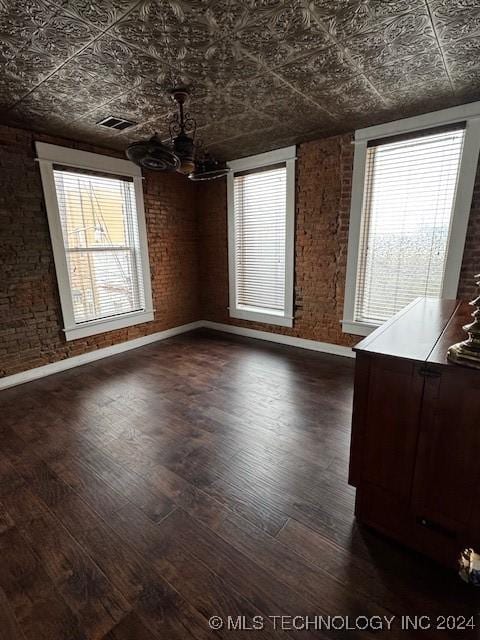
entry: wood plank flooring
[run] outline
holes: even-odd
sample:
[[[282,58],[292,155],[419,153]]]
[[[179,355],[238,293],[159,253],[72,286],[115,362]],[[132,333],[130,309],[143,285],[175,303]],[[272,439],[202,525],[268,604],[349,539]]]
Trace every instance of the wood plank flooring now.
[[[346,484],[354,361],[215,333],[197,332],[145,347],[0,393],[0,640],[172,640],[217,638],[368,638],[373,634],[367,630],[292,629],[288,619],[273,621],[272,616],[382,616],[397,616],[390,631],[376,635],[392,638],[480,637],[480,594],[434,564],[357,525],[353,517],[354,490]],[[463,633],[401,630],[399,616],[474,615],[477,628]],[[261,618],[263,630],[228,629],[228,615],[248,627]],[[225,619],[224,627],[212,632],[207,622],[214,614]]]

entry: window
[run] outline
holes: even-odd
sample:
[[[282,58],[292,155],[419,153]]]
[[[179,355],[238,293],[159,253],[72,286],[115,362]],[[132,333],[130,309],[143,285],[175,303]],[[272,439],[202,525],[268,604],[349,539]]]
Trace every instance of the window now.
[[[230,162],[231,172],[228,177],[229,241],[230,316],[234,317],[283,326],[293,326],[293,275],[295,146],[284,149]]]
[[[365,190],[355,304],[355,320],[375,324],[386,320],[419,296],[440,297],[447,250],[447,244],[464,135],[463,129],[418,137],[402,141],[376,145],[367,149]]]
[[[365,335],[420,296],[455,298],[457,289],[479,148],[479,122],[466,120],[442,126],[441,122],[433,123],[431,129],[394,133],[395,125],[405,125],[407,120],[368,129],[356,134],[356,142],[345,303],[344,330],[351,333]],[[374,137],[379,129],[385,135]]]
[[[41,143],[37,143],[37,148],[47,209],[67,340],[83,337],[152,320],[153,315],[140,170],[130,162]]]

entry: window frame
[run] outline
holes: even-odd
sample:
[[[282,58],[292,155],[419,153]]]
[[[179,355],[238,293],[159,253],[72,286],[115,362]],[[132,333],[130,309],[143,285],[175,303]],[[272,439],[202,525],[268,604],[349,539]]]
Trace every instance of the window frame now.
[[[429,129],[465,122],[465,134],[447,246],[447,252],[441,297],[455,299],[457,294],[467,230],[480,151],[480,102],[473,103],[429,113],[355,131],[354,145],[355,145],[353,168],[346,276],[344,306],[342,325],[344,333],[363,336],[368,335],[381,325],[365,323],[355,320],[354,314],[361,233],[362,214],[365,191],[365,178],[368,142],[398,135],[424,132]]]
[[[233,318],[292,328],[294,319],[293,289],[294,281],[295,210],[295,174],[296,146],[288,147],[228,162],[227,165],[230,171],[227,177],[228,244],[229,288],[229,316]],[[236,260],[235,227],[234,192],[234,181],[235,173],[255,169],[261,169],[280,163],[285,163],[286,169],[286,229],[285,252],[285,288],[284,311],[277,313],[271,310],[261,308],[237,306],[236,298]]]
[[[40,142],[35,143],[42,182],[56,272],[64,325],[63,330],[67,341],[78,339],[154,320],[149,257],[142,183],[143,179],[140,167],[129,161],[121,159]],[[102,318],[79,323],[75,321],[69,275],[54,177],[53,169],[56,164],[68,167],[128,177],[133,179],[137,216],[138,233],[142,268],[145,308],[139,311],[128,312],[115,317]]]

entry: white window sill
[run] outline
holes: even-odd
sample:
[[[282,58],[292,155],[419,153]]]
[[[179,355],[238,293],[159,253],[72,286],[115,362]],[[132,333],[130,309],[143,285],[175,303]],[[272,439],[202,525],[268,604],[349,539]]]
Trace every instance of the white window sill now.
[[[269,311],[269,310],[251,307],[239,308],[238,307],[234,309],[230,308],[229,313],[230,317],[273,325],[288,327],[293,327],[293,318],[285,316],[282,312]]]
[[[362,336],[367,336],[371,333],[381,325],[377,325],[369,324],[361,322],[348,320],[343,320],[341,324],[342,324],[343,333]]]
[[[107,318],[84,323],[64,329],[66,340],[70,341],[119,329],[147,322],[154,320],[154,311],[141,311],[121,315],[113,319]]]

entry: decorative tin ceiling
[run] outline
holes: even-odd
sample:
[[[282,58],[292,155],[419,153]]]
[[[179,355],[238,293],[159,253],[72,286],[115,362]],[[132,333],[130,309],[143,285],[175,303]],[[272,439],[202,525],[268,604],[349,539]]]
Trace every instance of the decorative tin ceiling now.
[[[217,155],[226,159],[453,105],[480,98],[480,0],[45,0],[0,0],[0,100],[3,122],[123,150],[130,142],[152,135],[156,130],[164,138],[172,104],[165,92],[174,84],[189,82],[194,90],[190,110],[198,120],[198,137]],[[140,123],[124,132],[105,129],[94,124],[109,114]]]

